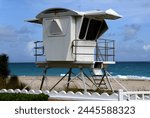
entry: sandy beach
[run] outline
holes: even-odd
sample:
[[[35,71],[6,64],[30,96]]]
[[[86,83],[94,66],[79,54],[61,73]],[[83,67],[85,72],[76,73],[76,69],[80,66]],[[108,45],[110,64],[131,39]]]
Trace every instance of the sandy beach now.
[[[128,91],[150,91],[150,80],[143,80],[139,79],[141,80],[135,79],[117,79],[117,81],[123,85]],[[19,76],[19,81],[24,84],[25,84],[25,86],[31,89],[32,89],[36,90],[41,88],[40,87],[42,77],[40,76]],[[52,86],[54,86],[57,82],[58,81],[62,78],[58,76],[48,76],[44,82],[42,90],[50,90]],[[76,79],[72,79],[72,81],[70,83],[70,88],[81,89],[85,88],[83,86],[83,82],[81,80],[74,78]],[[65,90],[66,90],[67,82],[67,77],[65,78],[53,89],[58,91]],[[110,78],[110,81],[114,90],[123,89],[116,81],[113,80],[115,79]],[[97,88],[87,79],[86,78],[87,88],[87,89],[91,89],[95,90]],[[106,83],[109,88],[107,81]],[[102,88],[104,87],[102,86],[101,86]]]

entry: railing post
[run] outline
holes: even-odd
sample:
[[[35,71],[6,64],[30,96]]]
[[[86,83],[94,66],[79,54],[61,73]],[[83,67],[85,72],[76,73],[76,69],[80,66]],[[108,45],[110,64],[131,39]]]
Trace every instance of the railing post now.
[[[44,50],[43,41],[36,41],[35,43],[34,41],[35,47],[34,48],[35,52],[34,57],[35,55],[35,62],[39,61],[38,60],[38,56],[44,56]],[[40,49],[40,54],[39,52]]]
[[[99,54],[98,50],[99,46],[98,48],[98,42],[96,42],[96,61],[100,61],[99,58],[100,55]]]
[[[118,101],[123,101],[123,95],[124,97],[123,91],[124,90],[120,89],[118,91]]]
[[[115,43],[113,39],[113,61],[115,61]]]
[[[105,41],[105,45],[104,43],[105,47],[105,55],[104,53],[105,57],[105,60],[103,61],[106,61],[106,52],[107,54],[106,49],[106,39]]]
[[[74,42],[75,42],[74,46],[75,50],[75,62],[77,59],[77,40],[75,38]]]
[[[35,62],[37,62],[37,42],[33,42],[35,43]]]
[[[106,60],[104,61],[108,61],[109,56],[108,54],[109,48],[108,50],[109,46],[109,42],[106,42]]]

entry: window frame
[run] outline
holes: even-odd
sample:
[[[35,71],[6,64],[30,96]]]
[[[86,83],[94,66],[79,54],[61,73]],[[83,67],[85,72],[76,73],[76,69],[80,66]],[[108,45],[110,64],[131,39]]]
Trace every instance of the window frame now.
[[[101,19],[103,20],[92,19],[94,18],[83,17],[82,22],[81,20],[81,25],[79,34],[78,38],[81,40],[90,40],[88,41],[92,40],[91,41],[98,39],[108,28],[107,24],[106,24],[105,20]],[[101,22],[99,27],[97,29],[97,34],[96,32],[95,36],[92,37],[96,37],[92,39],[88,39],[87,35],[88,35],[89,32],[87,31],[91,30],[92,32],[92,30],[88,28],[92,27],[94,26],[90,26],[90,25],[92,21],[94,21]],[[86,19],[88,19],[87,23],[84,23],[85,18]],[[86,26],[82,26],[85,25],[86,24]],[[99,30],[103,29],[102,30],[102,31]],[[106,27],[103,27],[104,26]]]

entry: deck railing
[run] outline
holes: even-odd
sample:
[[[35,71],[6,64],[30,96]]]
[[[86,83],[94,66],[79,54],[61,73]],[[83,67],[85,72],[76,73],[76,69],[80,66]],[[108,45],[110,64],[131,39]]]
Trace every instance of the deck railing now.
[[[73,52],[75,56],[75,57],[79,55],[86,55],[88,56],[93,55],[95,57],[95,61],[102,61],[100,62],[106,61],[104,62],[109,61],[115,61],[115,42],[114,40],[104,39],[99,39],[101,40],[97,40],[96,45],[96,46],[89,45],[85,45],[81,46],[80,44],[80,46],[76,45],[73,45],[73,49],[76,50],[74,51]],[[89,47],[89,48],[91,47],[95,48],[92,53],[88,53],[78,52],[76,51],[77,49],[79,47],[85,49]],[[75,40],[74,39],[73,44],[78,44],[78,42],[82,42],[81,41],[86,43],[87,40]]]
[[[96,61],[115,61],[115,41],[113,40],[105,39],[101,39],[97,41],[96,50]]]
[[[72,45],[72,51],[75,56],[75,57],[79,55],[93,55],[95,57],[95,61],[115,61],[115,44],[114,40],[103,39],[97,40],[96,44],[97,45],[92,47],[96,49],[91,53],[89,53],[85,54],[87,53],[78,52],[76,51],[77,47],[79,47],[78,45]],[[35,48],[35,55],[34,53],[35,58],[35,62],[39,61],[38,60],[38,57],[45,56],[44,51],[43,41],[37,41],[33,43],[35,43],[35,45],[34,50]],[[73,40],[73,43],[71,44],[78,44],[76,43],[82,41],[82,42],[85,40]],[[79,46],[82,48],[87,48],[92,46],[90,45],[85,45],[87,46],[82,45],[84,46]],[[86,40],[85,41],[86,43]]]
[[[33,42],[35,43],[35,48],[34,46],[35,51],[35,55],[34,53],[35,58],[35,62],[39,61],[38,60],[39,55],[41,58],[41,56],[45,56],[44,51],[43,41],[35,41],[37,42]]]

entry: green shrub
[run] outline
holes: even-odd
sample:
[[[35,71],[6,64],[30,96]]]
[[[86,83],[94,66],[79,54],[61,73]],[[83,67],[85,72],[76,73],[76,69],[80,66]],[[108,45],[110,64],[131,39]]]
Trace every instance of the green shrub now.
[[[9,57],[5,54],[1,54],[0,57],[0,78],[4,79],[7,78],[10,72],[8,68],[8,63]]]
[[[43,94],[37,94],[39,95],[34,94],[30,94],[16,93],[0,93],[0,101],[48,101],[48,97],[50,96]]]

